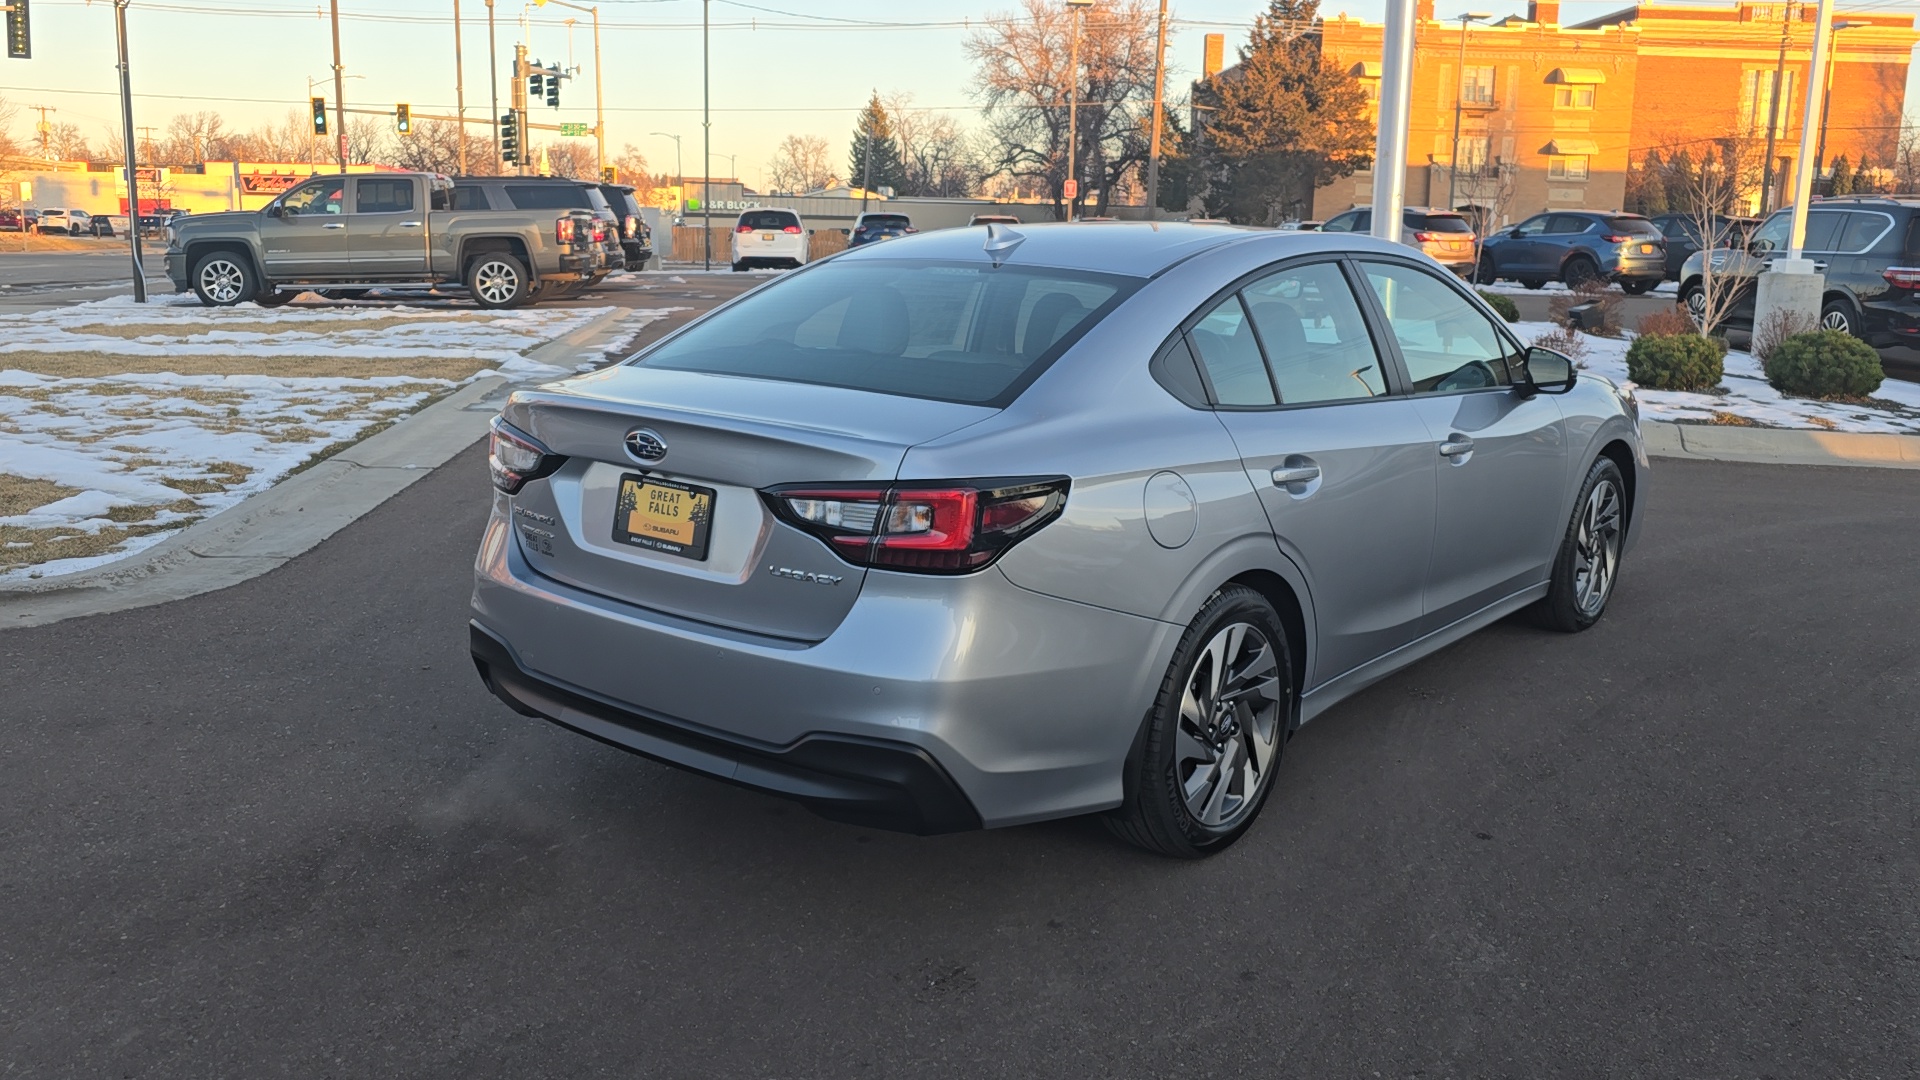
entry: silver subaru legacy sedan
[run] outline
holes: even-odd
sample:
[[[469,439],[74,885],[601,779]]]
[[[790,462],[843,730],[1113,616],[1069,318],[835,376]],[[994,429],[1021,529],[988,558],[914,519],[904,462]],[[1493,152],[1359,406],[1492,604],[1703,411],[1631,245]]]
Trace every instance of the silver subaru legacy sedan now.
[[[1079,223],[942,230],[844,252],[743,295],[620,364],[512,396],[491,432],[492,512],[477,559],[470,645],[484,683],[513,709],[672,765],[799,800],[830,818],[930,834],[1104,811],[1119,836],[1167,855],[1218,852],[1246,831],[1269,794],[1289,734],[1345,696],[1523,608],[1544,628],[1579,632],[1604,614],[1648,487],[1634,400],[1555,352],[1527,348],[1454,276],[1420,253],[1365,237],[1178,224]]]

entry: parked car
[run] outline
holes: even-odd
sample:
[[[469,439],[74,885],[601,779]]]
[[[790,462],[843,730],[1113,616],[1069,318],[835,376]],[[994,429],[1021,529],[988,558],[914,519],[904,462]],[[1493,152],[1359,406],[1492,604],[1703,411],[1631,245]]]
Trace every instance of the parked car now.
[[[652,237],[633,187],[624,185],[602,184],[599,189],[620,222],[620,241],[623,249],[626,270],[641,271],[653,256]]]
[[[105,214],[91,215],[87,230],[93,237],[114,237],[116,233],[111,217]]]
[[[21,231],[24,227],[23,223],[25,219],[21,211],[16,209],[0,209],[0,231]]]
[[[71,211],[63,208],[41,208],[38,213],[37,231],[43,234],[54,234],[77,235]]]
[[[1323,228],[1324,223],[1317,220],[1284,221],[1278,228],[1283,231],[1316,231]]]
[[[542,294],[565,295],[598,285],[609,273],[625,271],[627,258],[621,235],[621,222],[598,185],[563,177],[467,176],[454,178],[454,207],[520,211],[578,209],[588,211],[600,224],[590,230],[590,240],[604,251],[602,268],[578,282],[553,281],[540,286]]]
[[[1688,258],[1703,247],[1699,220],[1688,214],[1666,214],[1650,217],[1651,223],[1663,233],[1667,254],[1667,281],[1680,281],[1683,268]],[[1720,216],[1711,217],[1709,228],[1717,248],[1742,248],[1758,221],[1752,218]]]
[[[1656,226],[1644,216],[1610,211],[1553,211],[1532,216],[1514,227],[1491,234],[1483,241],[1476,279],[1485,285],[1504,278],[1538,289],[1550,280],[1559,280],[1574,288],[1615,283],[1628,295],[1641,295],[1666,278],[1666,240]]]
[[[1338,701],[1518,610],[1559,631],[1580,631],[1603,616],[1625,552],[1639,534],[1648,473],[1633,399],[1555,352],[1526,346],[1459,278],[1419,252],[1356,234],[1298,234],[1160,222],[932,231],[846,252],[723,305],[614,367],[511,395],[491,430],[492,507],[475,566],[469,645],[484,684],[511,708],[682,768],[804,801],[831,818],[927,833],[1105,812],[1121,837],[1177,857],[1214,853],[1244,834],[1270,793],[1287,736]]]
[[[1403,211],[1402,243],[1417,248],[1463,277],[1471,277],[1475,263],[1474,254],[1475,234],[1464,215],[1453,211],[1428,209],[1423,207],[1406,207]],[[1357,208],[1329,219],[1319,226],[1319,231],[1335,233],[1365,233],[1371,230],[1371,208]]]
[[[809,250],[808,237],[798,213],[787,209],[752,209],[740,214],[731,236],[730,253],[732,269],[737,272],[760,266],[800,267],[807,261]]]
[[[854,247],[895,238],[916,232],[907,214],[888,212],[871,212],[861,214],[857,217],[849,238],[848,247]]]
[[[476,206],[452,209],[454,188],[448,177],[426,173],[385,172],[352,176],[320,175],[291,188],[260,210],[193,215],[167,225],[166,271],[178,291],[192,290],[204,306],[227,306],[251,299],[262,306],[279,306],[306,289],[347,295],[373,287],[463,285],[482,308],[510,308],[534,302],[543,283],[581,281],[604,271],[605,250],[592,239],[598,219],[583,209],[495,210]]]
[[[998,214],[977,214],[970,217],[968,227],[993,224],[1008,225],[1018,225],[1022,223],[1017,216]]]
[[[1807,209],[1803,253],[1825,277],[1820,323],[1823,327],[1847,332],[1878,347],[1920,343],[1920,197],[1856,196],[1825,199]],[[1754,229],[1745,248],[1714,252],[1716,283],[1737,290],[1724,322],[1739,329],[1753,328],[1757,274],[1788,253],[1792,208],[1779,210]],[[1695,252],[1682,269],[1681,302],[1698,322],[1706,308],[1704,277],[1706,252]]]

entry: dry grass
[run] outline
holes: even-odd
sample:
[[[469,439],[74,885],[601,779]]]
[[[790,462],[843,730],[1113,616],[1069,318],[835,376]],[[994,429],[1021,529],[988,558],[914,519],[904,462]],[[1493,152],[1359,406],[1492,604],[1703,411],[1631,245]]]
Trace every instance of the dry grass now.
[[[246,466],[230,462],[215,462],[205,467],[210,476],[191,478],[174,477],[162,478],[157,482],[190,495],[212,494],[242,484],[249,478],[252,470]]]
[[[1721,410],[1715,410],[1712,414],[1712,424],[1721,426],[1757,427],[1761,425],[1750,419],[1733,413]]]
[[[345,331],[380,331],[406,326],[442,325],[471,320],[460,317],[383,317],[355,319],[273,322],[241,319],[229,320],[210,314],[203,322],[187,323],[112,324],[85,324],[62,328],[71,333],[112,337],[129,340],[154,336],[184,338],[213,332],[281,334],[296,333],[330,334]]]
[[[109,378],[122,375],[169,373],[184,375],[258,375],[294,378],[367,378],[393,376],[456,381],[495,366],[484,360],[422,357],[368,359],[318,356],[182,355],[151,357],[133,357],[91,351],[69,352],[23,351],[0,353],[0,369],[14,369],[61,378]],[[11,387],[1,391],[8,395],[47,400],[33,388]]]
[[[1812,416],[1808,418],[1809,422],[1826,430],[1837,430],[1838,425],[1824,417]]]
[[[79,494],[79,490],[41,479],[26,478],[0,473],[0,516],[11,516],[24,514],[57,501]]]
[[[0,526],[0,572],[61,559],[82,558],[108,554],[129,539],[183,527],[190,522],[181,521],[160,525],[131,524],[126,526],[103,527],[93,534],[69,527],[35,528]]]

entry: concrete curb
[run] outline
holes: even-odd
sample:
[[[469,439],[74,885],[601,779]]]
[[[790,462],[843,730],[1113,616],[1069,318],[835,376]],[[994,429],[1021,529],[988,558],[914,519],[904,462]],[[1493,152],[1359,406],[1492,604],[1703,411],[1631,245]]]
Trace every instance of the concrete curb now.
[[[1642,435],[1651,456],[1769,464],[1920,469],[1920,436],[1813,431],[1718,425],[1642,422]]]
[[[492,374],[463,386],[389,428],[125,560],[80,573],[0,584],[0,629],[47,624],[69,618],[122,611],[216,591],[264,574],[309,550],[403,490],[483,437],[489,421],[513,389],[545,380],[516,382]],[[599,356],[629,312],[621,308],[530,352],[531,360],[567,369]]]

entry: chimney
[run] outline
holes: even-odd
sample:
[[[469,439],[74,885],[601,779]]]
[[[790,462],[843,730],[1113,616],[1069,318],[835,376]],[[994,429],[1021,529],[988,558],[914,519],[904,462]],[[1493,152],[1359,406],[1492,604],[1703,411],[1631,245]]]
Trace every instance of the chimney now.
[[[1435,17],[1435,0],[1416,0],[1415,11],[1415,22],[1433,22]]]
[[[1202,73],[1202,80],[1211,79],[1223,69],[1224,55],[1224,34],[1206,34],[1204,38],[1204,51]]]
[[[1528,21],[1536,23],[1559,26],[1560,0],[1530,0],[1529,7]]]

